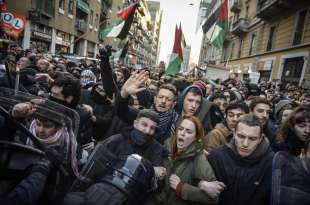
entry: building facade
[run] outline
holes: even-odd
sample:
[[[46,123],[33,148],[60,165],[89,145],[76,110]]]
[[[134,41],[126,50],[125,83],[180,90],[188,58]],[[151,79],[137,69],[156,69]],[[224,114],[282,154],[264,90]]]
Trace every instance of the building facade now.
[[[29,48],[44,52],[49,52],[53,54],[67,53],[74,54],[81,56],[95,57],[97,53],[99,41],[98,36],[100,21],[105,19],[108,7],[111,3],[111,0],[26,0],[22,1],[16,0],[11,0],[7,2],[8,10],[17,12],[19,14],[26,16],[27,19],[24,34],[22,38],[22,45],[25,50]]]
[[[310,1],[304,0],[297,1],[285,0],[231,0],[229,5],[230,9],[229,17],[230,33],[226,38],[221,54],[221,64],[228,64],[231,72],[236,74],[240,79],[251,78],[251,75],[255,76],[259,75],[260,81],[268,81],[274,79],[280,79],[284,83],[289,83],[301,86],[306,88],[310,88],[310,64],[308,63],[310,47]]]
[[[160,47],[160,39],[159,41],[161,27],[162,15],[163,13],[161,9],[160,8],[160,2],[150,1],[145,2],[147,3],[151,17],[151,21],[153,26],[153,30],[151,31],[152,35],[152,65],[158,64],[160,62],[158,62]]]

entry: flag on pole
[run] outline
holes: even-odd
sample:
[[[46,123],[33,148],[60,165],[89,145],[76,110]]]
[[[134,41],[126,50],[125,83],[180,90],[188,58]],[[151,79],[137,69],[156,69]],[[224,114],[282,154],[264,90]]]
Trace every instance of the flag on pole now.
[[[185,46],[186,48],[187,43],[186,45],[186,41],[182,30],[181,24],[180,22],[179,30],[181,38],[181,42],[182,50]]]
[[[225,1],[219,7],[208,19],[204,24],[202,28],[207,37],[211,42],[213,46],[217,48],[221,48],[223,45],[226,36],[229,30],[228,19],[228,13],[227,0],[223,0]]]
[[[181,65],[183,61],[183,54],[182,50],[181,41],[182,35],[180,30],[176,25],[175,32],[175,38],[174,45],[172,53],[170,60],[170,62],[165,73],[167,75],[174,75],[178,74],[181,68]]]
[[[101,30],[99,34],[101,39],[107,37],[113,37],[121,39],[125,39],[130,29],[132,22],[133,22],[134,14],[139,4],[137,3],[135,3],[125,8],[117,13],[117,16],[113,23],[109,25],[105,28]]]
[[[119,49],[117,49],[119,50],[115,52],[114,56],[114,60],[121,60],[125,58],[128,51],[129,43],[127,40],[125,44],[123,44],[123,46]]]

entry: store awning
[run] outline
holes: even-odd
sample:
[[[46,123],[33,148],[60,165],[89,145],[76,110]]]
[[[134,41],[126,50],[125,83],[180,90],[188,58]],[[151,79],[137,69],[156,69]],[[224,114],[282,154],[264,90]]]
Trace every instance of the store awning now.
[[[89,5],[85,2],[82,0],[78,0],[77,3],[77,8],[78,8],[82,11],[89,15],[90,13]]]

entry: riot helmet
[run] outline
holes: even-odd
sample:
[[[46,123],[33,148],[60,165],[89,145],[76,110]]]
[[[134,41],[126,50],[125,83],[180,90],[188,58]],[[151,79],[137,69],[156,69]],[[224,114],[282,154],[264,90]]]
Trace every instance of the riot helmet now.
[[[102,181],[109,183],[117,187],[129,197],[136,201],[144,200],[148,193],[156,189],[156,180],[154,171],[153,167],[149,161],[136,154],[131,154],[124,160],[120,160],[112,165],[112,172],[104,177]]]

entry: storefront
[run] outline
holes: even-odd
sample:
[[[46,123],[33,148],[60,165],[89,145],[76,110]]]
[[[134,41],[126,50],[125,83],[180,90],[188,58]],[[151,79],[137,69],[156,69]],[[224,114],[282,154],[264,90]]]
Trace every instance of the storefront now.
[[[88,41],[87,44],[87,57],[94,57],[94,56],[95,52],[94,54],[95,48],[95,43],[91,42]]]
[[[45,53],[50,51],[52,39],[52,30],[51,28],[41,24],[32,23],[31,26],[31,27],[30,48],[34,50],[36,52],[43,52]]]
[[[56,37],[55,42],[56,42],[55,49],[55,53],[70,53],[70,34],[60,31],[57,31],[56,33]]]
[[[274,63],[275,59],[273,58],[269,58],[271,59],[262,59],[257,62],[256,67],[257,72],[261,73],[260,74],[260,78],[259,80],[260,82],[264,81],[268,82],[271,78],[271,74],[274,66]]]

